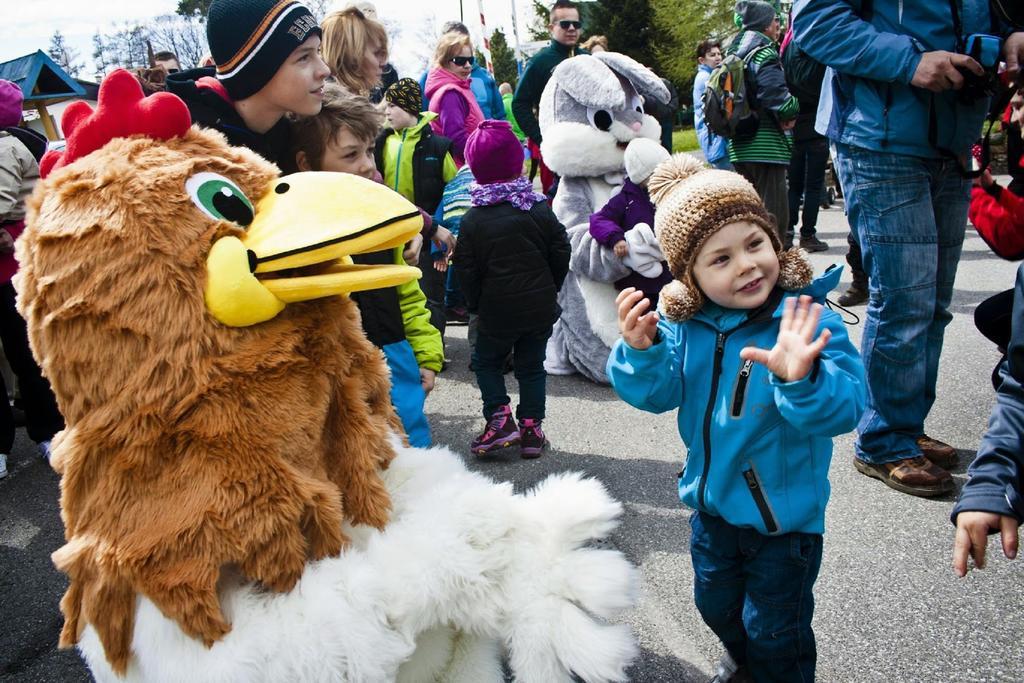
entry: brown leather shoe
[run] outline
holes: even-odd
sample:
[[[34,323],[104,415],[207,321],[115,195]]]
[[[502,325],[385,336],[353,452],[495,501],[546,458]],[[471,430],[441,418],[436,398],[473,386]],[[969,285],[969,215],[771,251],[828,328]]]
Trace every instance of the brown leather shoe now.
[[[851,285],[844,294],[837,299],[838,305],[846,307],[860,305],[866,303],[869,298],[869,293],[866,288],[862,288],[856,285]]]
[[[855,456],[854,463],[856,469],[867,476],[878,479],[895,490],[912,495],[926,497],[942,495],[951,492],[954,487],[953,479],[949,473],[922,456],[880,464],[869,463]]]
[[[959,461],[958,454],[956,450],[951,446],[945,443],[932,438],[926,435],[922,435],[916,439],[916,443],[921,450],[923,454],[928,460],[942,468],[948,470],[956,467]]]

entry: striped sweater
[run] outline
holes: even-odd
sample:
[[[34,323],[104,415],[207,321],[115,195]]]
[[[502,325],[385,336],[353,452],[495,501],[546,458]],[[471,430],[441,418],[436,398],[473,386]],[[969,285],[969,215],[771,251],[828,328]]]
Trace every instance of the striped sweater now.
[[[754,136],[737,136],[728,142],[729,160],[733,163],[751,162],[781,164],[789,164],[792,146],[790,138],[781,130],[779,122],[795,119],[799,111],[799,101],[790,94],[787,88],[778,50],[767,36],[756,31],[744,31],[735,38],[728,51],[742,58],[752,51],[764,45],[774,46],[758,52],[751,62],[748,74],[756,83],[756,98],[760,119],[758,128]]]

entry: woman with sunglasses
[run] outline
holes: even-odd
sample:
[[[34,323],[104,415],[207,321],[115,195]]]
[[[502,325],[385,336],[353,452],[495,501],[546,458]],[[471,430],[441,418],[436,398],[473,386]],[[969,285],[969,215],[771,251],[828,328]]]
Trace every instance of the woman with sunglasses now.
[[[459,166],[464,165],[464,149],[467,138],[485,118],[472,92],[470,78],[475,60],[469,37],[458,33],[446,33],[440,37],[426,83],[425,94],[429,101],[429,110],[438,116],[430,123],[435,132],[452,140],[451,154]]]

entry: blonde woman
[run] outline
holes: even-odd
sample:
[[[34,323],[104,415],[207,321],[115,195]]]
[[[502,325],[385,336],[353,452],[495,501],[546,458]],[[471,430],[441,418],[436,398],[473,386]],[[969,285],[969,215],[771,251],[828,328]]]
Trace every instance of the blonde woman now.
[[[430,123],[435,132],[452,140],[451,153],[457,165],[461,166],[464,162],[464,149],[467,138],[485,118],[472,92],[470,76],[475,62],[471,41],[467,35],[451,32],[441,35],[426,82],[425,94],[429,102],[429,110],[438,116]]]
[[[369,19],[356,7],[351,7],[330,14],[322,21],[322,56],[336,82],[351,94],[366,96],[381,82],[382,74],[388,60],[388,38],[384,27],[376,21]]]
[[[580,45],[581,49],[593,54],[597,52],[608,51],[608,40],[606,36],[602,35],[594,35],[589,38]]]

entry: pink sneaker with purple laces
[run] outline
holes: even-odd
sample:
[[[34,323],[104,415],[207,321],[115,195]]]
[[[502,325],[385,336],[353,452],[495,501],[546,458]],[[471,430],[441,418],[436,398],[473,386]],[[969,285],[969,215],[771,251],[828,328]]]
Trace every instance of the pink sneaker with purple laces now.
[[[542,421],[538,419],[526,418],[519,421],[521,457],[525,459],[532,459],[540,457],[544,449],[549,443],[545,436],[541,426]]]
[[[476,455],[484,455],[516,445],[520,443],[520,432],[508,405],[504,405],[493,413],[483,433],[474,439],[471,445],[471,452]]]

